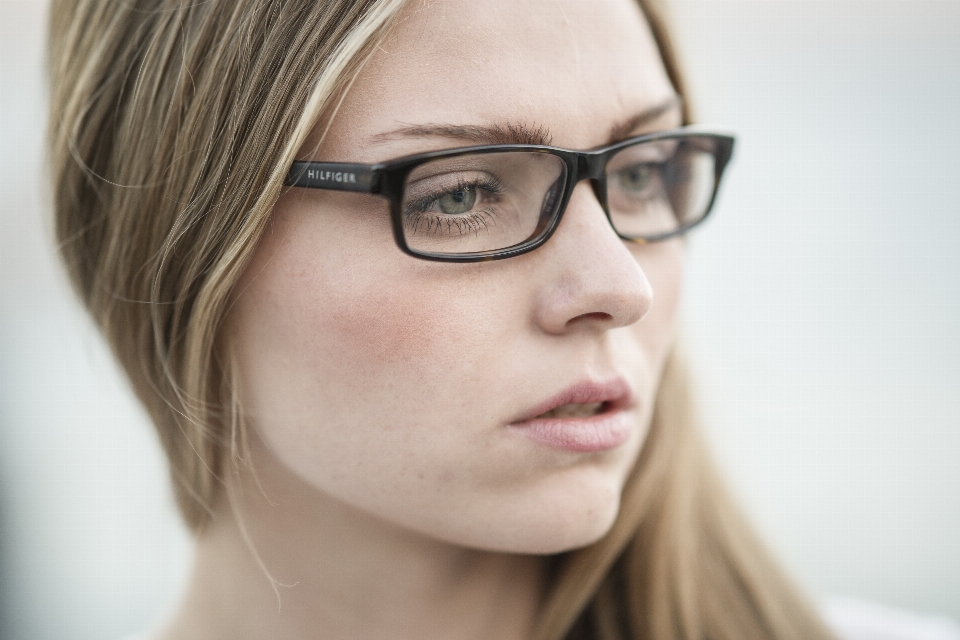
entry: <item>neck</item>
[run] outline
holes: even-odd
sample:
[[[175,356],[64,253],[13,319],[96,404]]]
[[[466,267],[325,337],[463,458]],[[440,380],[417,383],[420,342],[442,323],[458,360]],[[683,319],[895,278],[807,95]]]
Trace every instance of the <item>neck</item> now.
[[[309,487],[276,465],[257,465],[259,484],[248,479],[229,489],[240,509],[221,508],[213,522],[198,536],[193,575],[183,605],[162,637],[181,640],[196,638],[393,638],[442,639],[494,638],[510,640],[530,637],[541,598],[544,567],[542,558],[466,549],[414,533],[353,508]]]

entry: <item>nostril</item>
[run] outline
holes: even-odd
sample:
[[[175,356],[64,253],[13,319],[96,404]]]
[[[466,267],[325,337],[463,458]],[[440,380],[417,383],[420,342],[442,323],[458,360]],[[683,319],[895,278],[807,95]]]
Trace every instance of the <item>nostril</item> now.
[[[614,319],[611,314],[603,312],[592,312],[579,315],[569,320],[568,325],[583,321],[587,321],[608,322]]]

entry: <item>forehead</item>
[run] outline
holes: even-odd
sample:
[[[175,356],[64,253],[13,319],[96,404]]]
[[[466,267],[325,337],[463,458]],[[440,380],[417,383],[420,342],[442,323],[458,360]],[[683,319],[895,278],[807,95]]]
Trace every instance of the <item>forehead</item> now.
[[[670,100],[674,95],[657,48],[640,9],[633,0],[412,0],[404,9],[391,33],[374,53],[347,94],[323,144],[324,151],[341,159],[371,162],[411,152],[457,145],[435,140],[420,142],[420,148],[412,148],[410,140],[393,140],[384,133],[423,124],[497,126],[518,126],[546,130],[553,144],[573,148],[588,148],[607,143],[610,130],[633,116]]]

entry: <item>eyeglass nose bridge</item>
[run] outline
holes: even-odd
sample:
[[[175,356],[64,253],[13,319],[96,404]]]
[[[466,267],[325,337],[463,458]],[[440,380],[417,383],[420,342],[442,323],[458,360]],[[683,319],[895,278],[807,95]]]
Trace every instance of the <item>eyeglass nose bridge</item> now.
[[[571,185],[571,191],[583,180],[589,180],[591,187],[609,222],[613,226],[608,207],[607,192],[606,166],[609,154],[601,152],[577,152],[576,165],[576,173]]]

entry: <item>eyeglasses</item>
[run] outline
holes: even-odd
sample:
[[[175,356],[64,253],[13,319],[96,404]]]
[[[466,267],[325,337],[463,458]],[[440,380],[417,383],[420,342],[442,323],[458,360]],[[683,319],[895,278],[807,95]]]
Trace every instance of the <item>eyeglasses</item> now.
[[[639,243],[657,242],[680,235],[704,220],[712,208],[722,174],[732,154],[734,137],[693,127],[686,128],[640,136],[592,151],[578,151],[540,145],[487,145],[417,154],[375,164],[293,162],[285,184],[289,186],[379,194],[389,200],[396,243],[407,254],[432,261],[473,262],[507,258],[526,253],[544,244],[558,227],[575,186],[586,178],[615,232],[624,240]]]

